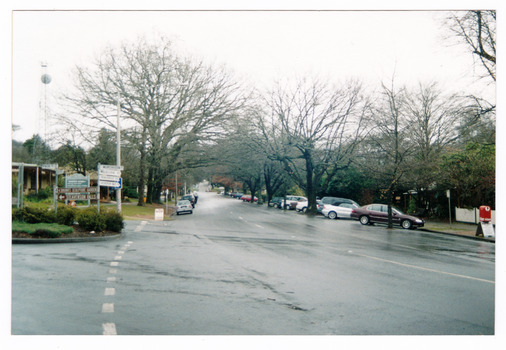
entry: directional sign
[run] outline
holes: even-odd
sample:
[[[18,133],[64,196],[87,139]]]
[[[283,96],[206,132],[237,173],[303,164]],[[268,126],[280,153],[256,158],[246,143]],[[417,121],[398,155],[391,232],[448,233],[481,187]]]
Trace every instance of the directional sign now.
[[[112,187],[117,188],[117,189],[122,187],[122,183],[121,178],[119,178],[118,181],[109,181],[100,179],[99,181],[99,185],[103,187]]]
[[[57,189],[58,193],[83,193],[87,192],[91,193],[95,193],[98,191],[97,188],[98,187],[78,187],[76,188],[59,188]]]
[[[100,182],[105,181],[119,182],[121,177],[120,176],[102,175],[100,177]]]
[[[58,196],[58,200],[92,200],[92,199],[96,200],[97,198],[97,194],[72,194],[69,193],[65,194],[59,194]]]
[[[100,177],[105,176],[115,176],[119,177],[121,176],[121,172],[122,171],[118,170],[100,169],[99,172]]]
[[[124,167],[123,166],[113,165],[101,165],[103,164],[99,165],[99,170],[107,169],[110,170],[118,170],[120,171],[124,169]]]

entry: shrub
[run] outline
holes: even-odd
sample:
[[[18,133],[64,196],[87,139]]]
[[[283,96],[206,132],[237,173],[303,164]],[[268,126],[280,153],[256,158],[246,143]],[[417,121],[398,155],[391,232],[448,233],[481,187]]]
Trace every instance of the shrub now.
[[[56,217],[56,222],[59,224],[63,225],[72,226],[76,220],[77,211],[78,210],[74,208],[69,206],[59,206],[57,210]]]
[[[14,221],[19,221],[29,223],[55,223],[55,215],[53,211],[44,208],[24,207],[25,208],[14,209],[13,212],[12,217]]]
[[[41,228],[37,229],[30,235],[34,236],[48,238],[56,238],[61,236],[62,232],[52,230],[48,229]]]
[[[106,227],[106,221],[104,215],[97,213],[96,209],[91,208],[80,211],[77,216],[77,220],[79,224],[79,226],[86,230],[99,232],[104,230]]]
[[[53,190],[49,186],[41,190],[40,188],[38,192],[31,193],[26,196],[26,200],[33,202],[40,202],[52,197],[53,193]]]
[[[124,226],[123,218],[121,214],[115,211],[109,210],[104,210],[101,214],[105,219],[106,229],[110,231],[117,232],[121,232]]]

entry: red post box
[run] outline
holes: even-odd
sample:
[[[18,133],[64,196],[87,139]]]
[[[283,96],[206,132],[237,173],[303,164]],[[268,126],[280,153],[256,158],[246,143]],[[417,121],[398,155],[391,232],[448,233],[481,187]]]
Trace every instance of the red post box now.
[[[491,208],[488,206],[480,206],[479,209],[479,216],[480,222],[490,222],[491,220]]]

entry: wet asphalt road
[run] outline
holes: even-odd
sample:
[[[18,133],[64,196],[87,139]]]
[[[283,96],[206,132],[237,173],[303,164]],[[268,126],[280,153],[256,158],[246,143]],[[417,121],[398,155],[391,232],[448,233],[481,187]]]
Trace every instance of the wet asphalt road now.
[[[364,226],[349,220],[334,221],[245,203],[210,193],[201,193],[194,215],[181,215],[170,221],[127,221],[124,238],[102,242],[35,245],[12,245],[12,334],[225,335],[306,335],[310,334],[367,335],[413,335],[494,334],[494,288],[495,244],[419,231],[389,230],[380,226]]]

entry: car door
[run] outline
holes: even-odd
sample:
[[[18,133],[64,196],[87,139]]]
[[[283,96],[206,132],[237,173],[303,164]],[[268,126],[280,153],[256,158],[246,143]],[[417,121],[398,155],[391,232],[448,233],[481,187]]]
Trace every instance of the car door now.
[[[373,204],[368,207],[368,209],[370,213],[370,220],[373,222],[377,222],[379,223],[384,222],[384,219],[382,211],[382,206],[378,204]]]

